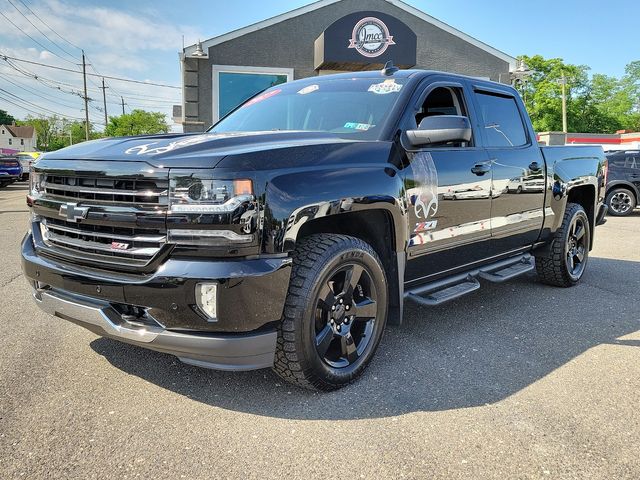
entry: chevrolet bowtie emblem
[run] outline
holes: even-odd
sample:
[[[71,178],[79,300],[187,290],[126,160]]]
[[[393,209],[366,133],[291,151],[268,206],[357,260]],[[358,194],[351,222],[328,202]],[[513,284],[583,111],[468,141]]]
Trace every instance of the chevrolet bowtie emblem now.
[[[60,206],[59,213],[60,217],[65,217],[67,221],[72,222],[78,222],[78,221],[86,218],[89,211],[89,207],[80,207],[75,203],[69,203]]]

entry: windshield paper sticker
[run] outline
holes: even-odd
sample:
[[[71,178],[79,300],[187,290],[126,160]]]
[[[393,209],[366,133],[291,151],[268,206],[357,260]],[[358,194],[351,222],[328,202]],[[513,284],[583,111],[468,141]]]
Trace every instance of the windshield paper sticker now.
[[[264,93],[256,97],[255,97],[244,104],[241,108],[245,108],[253,105],[272,97],[278,94],[282,91],[281,89],[277,89],[272,91]]]
[[[304,95],[315,92],[316,91],[320,89],[319,85],[315,84],[313,85],[312,85],[305,87],[299,91],[297,93],[301,95]]]
[[[349,122],[344,125],[344,128],[349,129],[353,129],[361,131],[367,131],[372,128],[376,126],[375,125],[360,123],[353,122]]]
[[[394,79],[388,79],[383,82],[378,84],[374,84],[369,87],[368,91],[375,94],[379,94],[383,95],[384,94],[397,93],[402,89],[403,85],[398,83],[396,83]]]

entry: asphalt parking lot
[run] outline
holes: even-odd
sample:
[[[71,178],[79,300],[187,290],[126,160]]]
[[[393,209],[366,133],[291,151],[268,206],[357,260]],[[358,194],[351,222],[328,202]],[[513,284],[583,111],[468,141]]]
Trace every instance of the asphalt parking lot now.
[[[377,356],[361,381],[331,394],[314,394],[285,384],[272,372],[220,373],[183,365],[173,357],[102,339],[81,328],[39,312],[31,300],[28,286],[20,274],[19,247],[27,222],[24,183],[0,189],[0,473],[3,478],[455,478],[640,478],[640,211],[625,219],[611,218],[599,230],[585,278],[578,287],[566,290],[543,286],[533,274],[502,285],[486,285],[476,293],[442,307],[427,309],[407,304],[405,325],[388,328]]]

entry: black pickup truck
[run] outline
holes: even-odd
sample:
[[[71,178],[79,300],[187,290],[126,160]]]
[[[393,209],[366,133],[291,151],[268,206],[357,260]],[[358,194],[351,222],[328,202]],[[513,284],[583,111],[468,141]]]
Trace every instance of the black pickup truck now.
[[[174,355],[189,364],[218,369],[242,370],[272,367],[285,379],[305,387],[326,390],[340,388],[360,375],[375,353],[386,325],[401,323],[404,300],[434,306],[480,288],[480,281],[501,282],[535,269],[543,282],[562,287],[574,285],[583,275],[594,240],[594,230],[605,214],[606,159],[600,147],[539,147],[521,99],[510,86],[445,73],[389,69],[312,78],[275,86],[251,99],[204,133],[103,139],[46,154],[33,166],[30,182],[31,229],[22,243],[22,265],[37,304],[45,311],[107,337]]]

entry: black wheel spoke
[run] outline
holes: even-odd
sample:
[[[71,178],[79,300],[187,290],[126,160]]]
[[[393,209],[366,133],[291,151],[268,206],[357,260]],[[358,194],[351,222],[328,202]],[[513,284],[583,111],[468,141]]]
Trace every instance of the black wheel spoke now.
[[[354,291],[362,276],[364,270],[362,266],[356,265],[351,265],[347,271],[346,269],[344,284],[342,293],[346,295]]]
[[[355,362],[359,356],[356,344],[350,332],[341,337],[341,349],[343,357],[347,359],[350,364]]]
[[[574,257],[572,253],[569,253],[568,256],[568,267],[570,272],[573,273],[575,269],[575,266]]]
[[[583,247],[580,247],[577,252],[576,257],[577,258],[579,262],[583,262],[585,257],[585,251]]]
[[[584,226],[580,225],[576,230],[575,235],[576,240],[579,241],[583,238],[585,233],[585,230]]]
[[[357,320],[368,320],[376,317],[377,313],[377,303],[370,298],[366,297],[357,301],[355,305],[356,307],[356,316]]]
[[[323,356],[326,354],[334,338],[334,332],[332,328],[327,324],[316,336],[316,345],[318,353]]]
[[[328,310],[333,305],[336,303],[336,297],[330,283],[334,282],[329,282],[324,284],[319,294],[319,300],[324,304],[324,308]]]
[[[377,285],[374,285],[372,276],[368,268],[364,265],[346,262],[334,270],[322,284],[318,292],[316,303],[314,340],[317,354],[332,368],[343,368],[361,361],[372,341],[372,333],[374,329],[378,312],[378,304]]]

